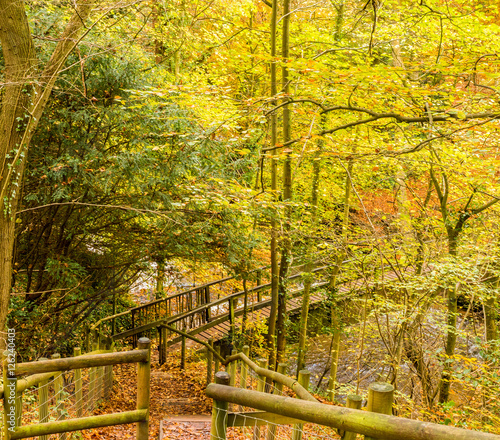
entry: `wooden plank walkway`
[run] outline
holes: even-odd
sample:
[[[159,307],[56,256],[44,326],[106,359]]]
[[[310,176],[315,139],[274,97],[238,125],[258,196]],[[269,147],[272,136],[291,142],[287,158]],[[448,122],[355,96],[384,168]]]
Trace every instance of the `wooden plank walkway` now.
[[[382,274],[380,280],[376,282],[368,282],[364,278],[359,278],[340,285],[337,293],[341,298],[350,292],[354,291],[358,291],[369,288],[382,281],[387,282],[397,281],[398,277],[394,271],[389,271]],[[225,338],[230,332],[231,328],[229,321],[229,316],[227,316],[227,320],[216,325],[208,329],[198,332],[197,329],[191,329],[188,333],[206,342],[209,338],[215,341]],[[249,310],[248,317],[249,322],[255,322],[255,321],[269,318],[271,311],[270,304],[257,310]],[[318,286],[313,286],[310,298],[310,307],[316,306],[327,299],[323,292],[318,290]],[[292,291],[292,298],[288,299],[287,304],[287,313],[295,313],[301,310],[302,304],[302,298],[299,296],[293,297]],[[242,307],[235,311],[242,313]],[[326,284],[327,283],[320,283],[319,287]],[[414,271],[406,271],[407,274]]]

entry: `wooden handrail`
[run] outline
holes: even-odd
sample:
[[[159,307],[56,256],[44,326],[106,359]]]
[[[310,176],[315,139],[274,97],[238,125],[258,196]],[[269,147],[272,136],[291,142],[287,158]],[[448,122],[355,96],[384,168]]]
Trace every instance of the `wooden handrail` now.
[[[390,440],[500,440],[500,436],[493,434],[409,419],[359,410],[307,401],[281,396],[216,384],[209,384],[206,390],[206,395],[214,400],[228,402],[301,420],[307,423],[312,423],[327,426],[349,432],[354,432],[379,439]]]
[[[196,314],[201,313],[208,309],[234,299],[234,294],[237,297],[243,296],[245,292],[241,291],[211,303],[203,305],[182,314],[169,318],[162,318],[158,320],[150,322],[116,334],[112,336],[112,340],[120,340],[165,324],[168,325],[172,324]],[[265,307],[271,303],[271,299],[258,303],[259,307]],[[228,313],[215,317],[210,323],[215,323],[219,318],[229,316],[229,314]],[[323,287],[330,282],[323,282],[313,285],[313,288]],[[293,291],[292,297],[294,297],[299,293],[303,291],[303,288]],[[235,316],[239,316],[244,312],[241,308],[235,312]],[[268,287],[270,287],[270,283],[265,285],[259,286],[253,289]],[[257,291],[249,288],[249,292]]]
[[[187,333],[170,326],[166,324],[164,324],[161,326],[184,337],[192,340],[196,342],[201,345],[205,346],[223,365],[225,361],[223,357],[207,343]]]
[[[44,435],[62,433],[109,426],[124,424],[129,424],[139,422],[144,422],[148,420],[148,409],[139,409],[117,413],[93,416],[65,420],[55,421],[33,425],[24,426],[17,428],[15,432],[10,435],[10,439],[14,440],[17,439],[36,437]]]
[[[226,296],[210,303],[204,304],[198,307],[191,310],[175,316],[168,320],[169,324],[174,323],[185,318],[197,313],[203,312],[204,310],[221,305],[231,300],[236,299],[245,295],[245,291],[243,290]],[[257,292],[261,290],[265,290],[271,287],[271,283],[267,283],[265,284],[248,289],[248,293],[252,293]],[[312,271],[312,273],[324,270],[332,266],[323,266]],[[304,273],[300,273],[287,278],[290,280],[295,279],[301,277]]]
[[[283,385],[286,386],[295,392],[300,399],[308,401],[317,402],[317,399],[308,392],[297,380],[277,372],[260,367],[250,359],[243,353],[237,353],[226,358],[223,364],[226,365],[233,361],[240,360],[246,364],[259,375],[263,376]]]
[[[96,330],[104,322],[124,316],[136,311],[165,302],[169,301],[207,287],[236,278],[236,276],[226,277],[226,278],[214,281],[194,287],[193,288],[176,293],[165,298],[163,298],[149,302],[140,306],[135,307],[123,312],[103,318],[90,327],[91,331]],[[214,306],[218,305],[219,303],[223,303],[228,299],[237,297],[245,294],[245,291],[239,291],[207,305]],[[249,291],[253,292],[270,287],[270,282],[263,285],[253,287]],[[334,265],[326,265],[312,270],[311,272],[314,273],[322,271]],[[288,280],[292,280],[303,276],[304,272],[299,273],[288,277]],[[255,269],[249,272],[250,273],[269,268],[271,266],[263,266],[263,267]],[[351,260],[346,260],[341,263],[344,264]]]
[[[53,377],[56,372],[52,371],[47,373],[39,373],[28,376],[22,379],[18,380],[17,385],[17,392],[23,392],[27,389],[36,385],[39,385],[40,383]],[[86,355],[90,355],[107,353],[111,352],[108,350],[98,350],[87,353]],[[4,390],[3,386],[0,386],[0,400],[3,396]]]
[[[76,369],[110,365],[114,365],[126,363],[147,362],[150,350],[142,350],[135,350],[113,353],[108,353],[93,355],[84,355],[72,358],[65,358],[23,363],[16,364],[15,372],[16,376],[26,374],[34,374],[61,371]]]

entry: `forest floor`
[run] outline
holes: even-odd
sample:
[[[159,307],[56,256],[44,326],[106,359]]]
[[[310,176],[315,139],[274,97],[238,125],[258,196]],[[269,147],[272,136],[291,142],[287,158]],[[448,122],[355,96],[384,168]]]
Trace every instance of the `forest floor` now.
[[[202,440],[210,438],[210,424],[184,423],[178,420],[185,418],[175,416],[210,415],[212,402],[204,393],[206,382],[206,369],[203,362],[197,362],[195,358],[186,363],[186,369],[181,370],[179,366],[179,356],[172,351],[164,365],[160,366],[157,359],[153,354],[150,386],[151,386],[149,439],[159,439],[160,422],[163,422],[164,439]],[[136,394],[137,390],[136,369],[135,364],[125,364],[114,367],[114,384],[111,398],[100,406],[96,414],[106,414],[136,409]],[[105,439],[136,440],[136,424],[106,427],[83,432],[83,439],[88,440]]]

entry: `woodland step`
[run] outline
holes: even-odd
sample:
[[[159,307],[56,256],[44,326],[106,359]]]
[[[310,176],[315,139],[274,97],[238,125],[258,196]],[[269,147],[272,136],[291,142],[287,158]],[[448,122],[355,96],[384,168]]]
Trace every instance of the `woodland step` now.
[[[210,436],[210,430],[211,416],[207,415],[182,415],[178,416],[170,416],[162,420],[160,424],[159,436],[159,440],[183,439],[184,440],[197,440],[208,439]]]

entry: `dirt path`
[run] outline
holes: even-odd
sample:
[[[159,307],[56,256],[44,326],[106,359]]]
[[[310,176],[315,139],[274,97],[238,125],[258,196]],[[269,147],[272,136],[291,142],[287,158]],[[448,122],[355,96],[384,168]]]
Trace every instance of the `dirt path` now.
[[[211,400],[204,395],[206,376],[206,368],[203,362],[189,362],[185,371],[178,368],[179,357],[172,353],[168,358],[166,364],[160,367],[157,362],[157,356],[153,357],[151,376],[150,423],[149,439],[158,439],[161,421],[169,416],[182,415],[209,415],[211,411]],[[111,399],[100,406],[96,414],[106,414],[136,409],[136,365],[118,365],[114,369],[114,384]],[[83,438],[87,440],[106,439],[135,440],[135,424],[131,424],[97,429],[83,432]],[[199,430],[173,420],[164,424],[171,434],[166,438],[191,440],[199,440],[203,438]]]

